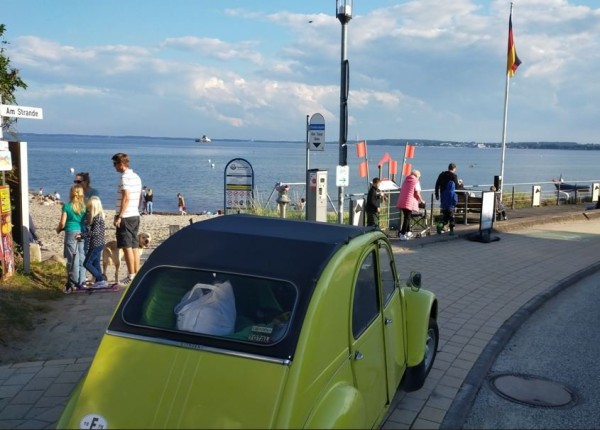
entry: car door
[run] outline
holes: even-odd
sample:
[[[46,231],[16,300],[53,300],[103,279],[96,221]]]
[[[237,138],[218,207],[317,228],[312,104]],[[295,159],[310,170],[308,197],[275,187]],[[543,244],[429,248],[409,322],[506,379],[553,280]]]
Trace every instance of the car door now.
[[[401,379],[406,367],[405,326],[400,294],[397,281],[397,274],[392,251],[384,241],[380,241],[378,248],[379,278],[381,286],[383,313],[384,334],[387,358],[386,360],[388,379],[388,397],[392,399]]]
[[[377,249],[373,248],[365,257],[360,264],[354,287],[352,311],[351,346],[351,357],[356,386],[365,402],[365,411],[368,424],[373,424],[388,401],[388,394],[386,372],[386,355],[385,350],[383,322],[381,315],[381,302],[378,282]]]

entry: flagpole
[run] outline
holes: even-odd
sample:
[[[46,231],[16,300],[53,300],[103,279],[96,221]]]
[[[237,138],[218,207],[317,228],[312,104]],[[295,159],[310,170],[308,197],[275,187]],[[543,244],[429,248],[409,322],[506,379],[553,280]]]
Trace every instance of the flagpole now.
[[[503,121],[502,140],[501,149],[502,147],[501,155],[500,178],[500,184],[499,191],[500,199],[502,202],[502,196],[504,181],[504,166],[505,162],[506,140],[507,121],[508,111],[508,105],[509,85],[510,77],[508,72],[506,75],[505,93],[504,100],[504,116]]]
[[[511,1],[510,7],[509,22],[508,43],[507,62],[504,103],[504,113],[502,137],[502,142],[501,144],[502,150],[500,172],[498,191],[501,202],[502,200],[504,182],[504,166],[505,162],[506,140],[507,121],[508,111],[508,101],[510,77],[513,76],[516,70],[521,63],[521,62],[516,53],[516,50],[513,38],[512,27],[512,13],[513,5]]]

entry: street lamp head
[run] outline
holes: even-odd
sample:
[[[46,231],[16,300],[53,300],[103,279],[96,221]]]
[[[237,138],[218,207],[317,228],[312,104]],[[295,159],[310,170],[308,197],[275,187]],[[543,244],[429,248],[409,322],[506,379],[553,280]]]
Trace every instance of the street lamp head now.
[[[347,23],[352,19],[352,14],[353,0],[336,0],[336,15],[339,21],[343,24]]]

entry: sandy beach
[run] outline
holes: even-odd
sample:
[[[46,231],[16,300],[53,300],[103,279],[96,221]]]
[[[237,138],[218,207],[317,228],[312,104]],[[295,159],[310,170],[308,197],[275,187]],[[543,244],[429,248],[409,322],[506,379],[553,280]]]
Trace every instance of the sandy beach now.
[[[62,205],[57,203],[49,202],[41,203],[37,196],[32,196],[29,203],[31,214],[36,228],[37,234],[43,245],[42,250],[42,261],[53,254],[63,257],[63,247],[64,233],[57,234],[55,230],[60,220]],[[182,216],[178,214],[157,214],[141,216],[140,232],[145,232],[151,234],[151,241],[150,248],[154,248],[168,237],[172,226],[178,226],[182,228],[190,224],[190,220],[195,223],[218,215],[189,214]],[[106,216],[106,241],[115,240],[115,228],[111,225],[115,212],[112,208],[107,210],[106,206],[113,206],[113,202],[103,202]],[[112,280],[109,268],[107,275]]]

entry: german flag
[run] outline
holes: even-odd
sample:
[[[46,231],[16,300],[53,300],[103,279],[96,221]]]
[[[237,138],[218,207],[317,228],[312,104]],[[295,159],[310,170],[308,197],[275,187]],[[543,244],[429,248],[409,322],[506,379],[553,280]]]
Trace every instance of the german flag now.
[[[512,10],[509,17],[508,45],[507,66],[507,72],[510,77],[514,76],[515,73],[518,67],[521,63],[521,60],[517,57],[516,49],[513,38],[512,23]]]

